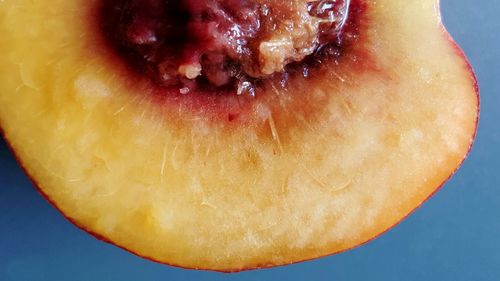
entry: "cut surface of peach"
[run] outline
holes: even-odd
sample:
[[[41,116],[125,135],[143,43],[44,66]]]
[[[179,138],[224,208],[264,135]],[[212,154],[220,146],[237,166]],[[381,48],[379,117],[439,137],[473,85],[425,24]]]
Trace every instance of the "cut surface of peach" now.
[[[437,190],[461,164],[470,148],[476,129],[478,114],[477,86],[469,65],[461,52],[451,40],[441,25],[437,0],[392,0],[364,1],[358,38],[338,61],[324,63],[309,77],[292,77],[284,87],[271,82],[262,84],[253,97],[224,96],[168,95],[162,97],[150,82],[131,77],[99,41],[89,20],[100,0],[64,0],[39,1],[0,1],[0,126],[23,167],[43,194],[68,218],[81,228],[114,244],[151,260],[182,267],[229,271],[288,264],[344,251],[371,240],[399,222]]]

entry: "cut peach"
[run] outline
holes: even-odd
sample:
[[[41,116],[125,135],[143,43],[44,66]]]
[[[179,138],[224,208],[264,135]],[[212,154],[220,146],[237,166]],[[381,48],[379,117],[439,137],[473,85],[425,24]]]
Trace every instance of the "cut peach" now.
[[[43,194],[69,219],[81,228],[118,246],[152,260],[181,267],[231,271],[288,264],[344,251],[371,240],[399,222],[430,196],[456,171],[471,147],[478,119],[477,85],[469,64],[443,28],[436,0],[407,0],[351,1],[350,14],[344,30],[344,40],[336,57],[316,61],[306,76],[290,71],[287,81],[274,74],[255,84],[251,94],[228,90],[192,90],[183,86],[176,90],[151,80],[125,62],[100,32],[100,8],[103,0],[66,0],[38,1],[0,1],[0,126],[23,167]],[[204,74],[200,64],[183,64],[180,73],[192,80]],[[279,63],[301,60],[293,50],[280,57]],[[249,85],[241,80],[238,91]]]

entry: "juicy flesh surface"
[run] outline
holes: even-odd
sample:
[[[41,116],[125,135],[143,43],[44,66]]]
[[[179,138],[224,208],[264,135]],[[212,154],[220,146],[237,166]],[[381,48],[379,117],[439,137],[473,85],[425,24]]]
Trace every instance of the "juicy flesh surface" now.
[[[93,37],[84,23],[86,12],[97,2],[55,0],[49,5],[44,1],[0,1],[0,31],[2,35],[0,63],[0,124],[23,165],[42,191],[65,215],[80,226],[140,255],[165,263],[192,268],[231,270],[283,264],[317,257],[348,249],[367,241],[394,225],[434,192],[460,164],[469,148],[475,130],[478,104],[473,78],[467,64],[443,32],[434,0],[393,1],[389,0],[368,1],[369,27],[362,47],[375,58],[375,71],[359,72],[348,66],[333,69],[314,79],[294,81],[284,90],[277,89],[274,104],[266,104],[266,99],[256,99],[250,124],[232,125],[226,122],[217,122],[181,107],[167,111],[146,95],[137,95],[96,50],[92,49],[84,39]],[[287,99],[294,96],[286,92],[304,93],[302,111],[287,113]]]

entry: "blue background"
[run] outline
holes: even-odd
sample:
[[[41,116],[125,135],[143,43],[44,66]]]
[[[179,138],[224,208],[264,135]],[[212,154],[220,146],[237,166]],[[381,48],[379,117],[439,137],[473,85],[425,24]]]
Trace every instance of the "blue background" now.
[[[445,187],[422,207],[402,223],[371,243],[342,254],[284,267],[231,274],[187,270],[161,265],[142,259],[115,247],[99,241],[70,224],[37,193],[9,153],[4,142],[0,141],[0,281],[63,280],[268,280],[272,279],[297,280],[448,280],[460,281],[500,280],[500,83],[500,0],[465,1],[443,0],[441,4],[444,20],[449,30],[468,55],[478,77],[481,89],[482,113],[476,144],[470,156],[461,169]]]

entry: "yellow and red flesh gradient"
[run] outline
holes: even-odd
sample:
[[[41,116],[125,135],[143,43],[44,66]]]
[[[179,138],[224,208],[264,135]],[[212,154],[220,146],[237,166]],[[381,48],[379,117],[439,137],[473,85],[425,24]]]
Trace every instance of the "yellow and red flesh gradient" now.
[[[134,46],[123,36],[108,36],[121,22],[109,11],[116,8],[118,1],[102,0],[97,9],[91,11],[89,22],[95,36],[90,42],[92,51],[106,58],[108,64],[116,70],[123,82],[133,89],[133,93],[151,98],[165,114],[179,115],[180,107],[183,111],[182,118],[207,118],[215,122],[232,123],[230,130],[242,124],[246,126],[254,126],[262,123],[262,119],[268,117],[256,115],[259,110],[278,112],[286,122],[276,121],[284,126],[296,124],[295,118],[309,118],[320,113],[326,104],[325,97],[311,97],[300,91],[288,92],[286,97],[280,97],[278,92],[297,87],[306,89],[317,83],[317,76],[323,77],[325,72],[334,71],[355,77],[357,73],[374,72],[378,71],[371,55],[363,49],[363,35],[366,4],[359,0],[350,0],[349,17],[338,39],[330,44],[322,43],[325,47],[308,57],[304,61],[288,65],[284,72],[275,74],[263,79],[254,79],[255,94],[237,95],[237,89],[234,83],[218,87],[214,86],[202,78],[195,81],[197,87],[186,94],[180,92],[182,85],[164,85],[150,69],[156,67],[144,62],[143,55],[152,56],[150,50],[138,54],[125,46]],[[177,52],[189,43],[186,42],[174,42]],[[181,53],[167,55],[182,59]],[[177,18],[179,24],[185,24],[182,18]],[[183,122],[175,118],[168,118],[174,122]],[[299,82],[293,82],[300,76]],[[181,38],[180,41],[189,39]],[[176,6],[176,10],[182,9]]]
[[[136,71],[101,37],[94,17],[102,0],[84,1],[55,0],[50,4],[19,0],[16,4],[0,2],[0,31],[6,40],[1,46],[0,69],[19,70],[3,72],[0,77],[0,126],[19,161],[44,196],[72,222],[95,236],[148,259],[177,266],[229,272],[287,264],[345,251],[371,240],[399,222],[436,191],[456,170],[470,150],[477,126],[479,102],[477,82],[463,54],[441,26],[436,0],[399,0],[359,1],[359,15],[351,45],[342,45],[340,56],[312,67],[309,77],[291,73],[285,88],[272,78],[260,84],[254,97],[196,92],[184,95],[167,90]],[[32,42],[39,42],[35,52],[32,48]],[[25,23],[32,27],[27,33]]]

